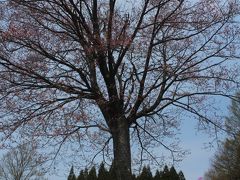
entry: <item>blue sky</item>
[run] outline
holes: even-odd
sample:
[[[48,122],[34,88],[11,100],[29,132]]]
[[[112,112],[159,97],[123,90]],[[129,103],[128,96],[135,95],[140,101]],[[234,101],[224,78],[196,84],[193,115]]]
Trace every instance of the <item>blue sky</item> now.
[[[181,137],[182,142],[182,146],[190,151],[190,154],[184,158],[182,162],[178,165],[177,169],[182,170],[187,180],[198,180],[199,177],[203,177],[205,172],[207,171],[210,166],[210,160],[213,156],[216,150],[216,145],[212,148],[208,148],[207,149],[206,144],[211,141],[208,134],[204,134],[196,131],[194,128],[194,122],[189,121],[187,126],[186,123],[183,128],[183,131],[188,132],[182,134],[182,139]]]
[[[203,177],[205,172],[207,171],[210,166],[210,159],[213,155],[214,151],[212,148],[212,150],[208,149],[204,149],[203,146],[204,139],[197,137],[195,137],[196,141],[197,142],[190,142],[191,146],[191,147],[188,148],[191,150],[191,154],[182,161],[179,166],[180,166],[180,168],[184,173],[186,179],[189,180],[198,180],[199,177]]]
[[[190,154],[185,157],[182,162],[179,163],[177,169],[182,170],[187,180],[197,180],[201,177],[203,177],[205,172],[210,168],[211,164],[211,160],[217,150],[217,143],[216,136],[212,136],[204,131],[198,131],[196,128],[197,122],[196,120],[186,119],[186,120],[182,122],[181,136],[180,137],[182,142],[181,146],[188,150],[189,150]],[[220,114],[225,117],[228,115],[228,108],[230,104],[230,99],[220,98],[215,102],[220,106],[221,110],[219,110],[219,114]],[[225,136],[224,137],[224,133],[219,133],[218,136],[219,140],[223,140]]]

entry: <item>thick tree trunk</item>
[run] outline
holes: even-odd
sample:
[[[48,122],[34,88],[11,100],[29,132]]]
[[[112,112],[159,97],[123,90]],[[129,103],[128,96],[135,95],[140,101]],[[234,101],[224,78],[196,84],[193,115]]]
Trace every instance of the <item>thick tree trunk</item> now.
[[[113,140],[114,161],[113,163],[114,167],[114,169],[117,180],[131,180],[131,174],[132,176],[131,169],[131,159],[130,140],[129,129],[128,124],[125,118],[121,118],[115,121],[117,121],[117,127],[116,125],[112,132]]]

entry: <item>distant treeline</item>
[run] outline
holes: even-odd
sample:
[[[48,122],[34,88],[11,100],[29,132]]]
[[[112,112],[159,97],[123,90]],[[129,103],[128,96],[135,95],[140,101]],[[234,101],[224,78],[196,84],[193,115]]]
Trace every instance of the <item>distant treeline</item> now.
[[[154,175],[153,175],[151,170],[149,166],[144,166],[140,174],[137,177],[134,173],[132,176],[132,180],[185,180],[185,178],[183,173],[181,170],[178,174],[177,172],[173,166],[169,169],[168,165],[164,167],[163,170],[157,170]],[[76,176],[74,172],[74,168],[72,167],[69,174],[68,179],[69,180],[115,180],[116,178],[113,170],[111,167],[108,171],[105,167],[103,163],[102,162],[99,168],[97,173],[97,171],[94,165],[90,170],[86,169],[85,170],[81,170],[78,176]]]

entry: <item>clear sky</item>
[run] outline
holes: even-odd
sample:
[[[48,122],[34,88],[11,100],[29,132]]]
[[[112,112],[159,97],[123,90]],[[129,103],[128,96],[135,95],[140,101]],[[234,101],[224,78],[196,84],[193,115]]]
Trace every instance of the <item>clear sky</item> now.
[[[196,128],[197,123],[196,120],[186,119],[186,120],[182,122],[181,136],[180,136],[182,143],[181,145],[186,149],[190,150],[190,154],[184,158],[182,162],[180,162],[178,166],[179,170],[182,170],[187,180],[197,180],[204,176],[204,173],[209,169],[211,164],[211,160],[217,150],[217,143],[216,138],[215,140],[213,139],[217,136],[211,136],[207,133],[203,131],[197,131]],[[222,116],[225,117],[229,114],[228,108],[230,104],[230,100],[225,98],[217,98],[215,102],[218,106],[220,109],[217,113]],[[225,136],[223,132],[219,132],[218,135],[218,140],[222,140],[226,137]]]
[[[197,180],[201,177],[203,177],[205,172],[207,171],[210,166],[210,160],[213,156],[216,150],[216,146],[215,148],[207,148],[206,146],[211,140],[207,134],[204,134],[196,131],[194,127],[195,127],[194,124],[196,124],[192,121],[188,121],[188,122],[184,124],[183,129],[182,128],[183,133],[181,138],[182,142],[182,146],[190,151],[190,154],[185,157],[182,162],[181,161],[176,169],[182,170],[185,176],[186,180]]]

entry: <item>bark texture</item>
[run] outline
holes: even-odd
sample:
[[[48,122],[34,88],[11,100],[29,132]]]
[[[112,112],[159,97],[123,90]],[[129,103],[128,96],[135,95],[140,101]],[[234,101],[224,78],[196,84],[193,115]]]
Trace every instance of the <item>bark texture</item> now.
[[[129,128],[126,120],[124,119],[117,120],[119,124],[117,128],[113,130],[112,134],[113,140],[114,161],[114,169],[118,180],[131,180],[131,158],[130,141]]]

